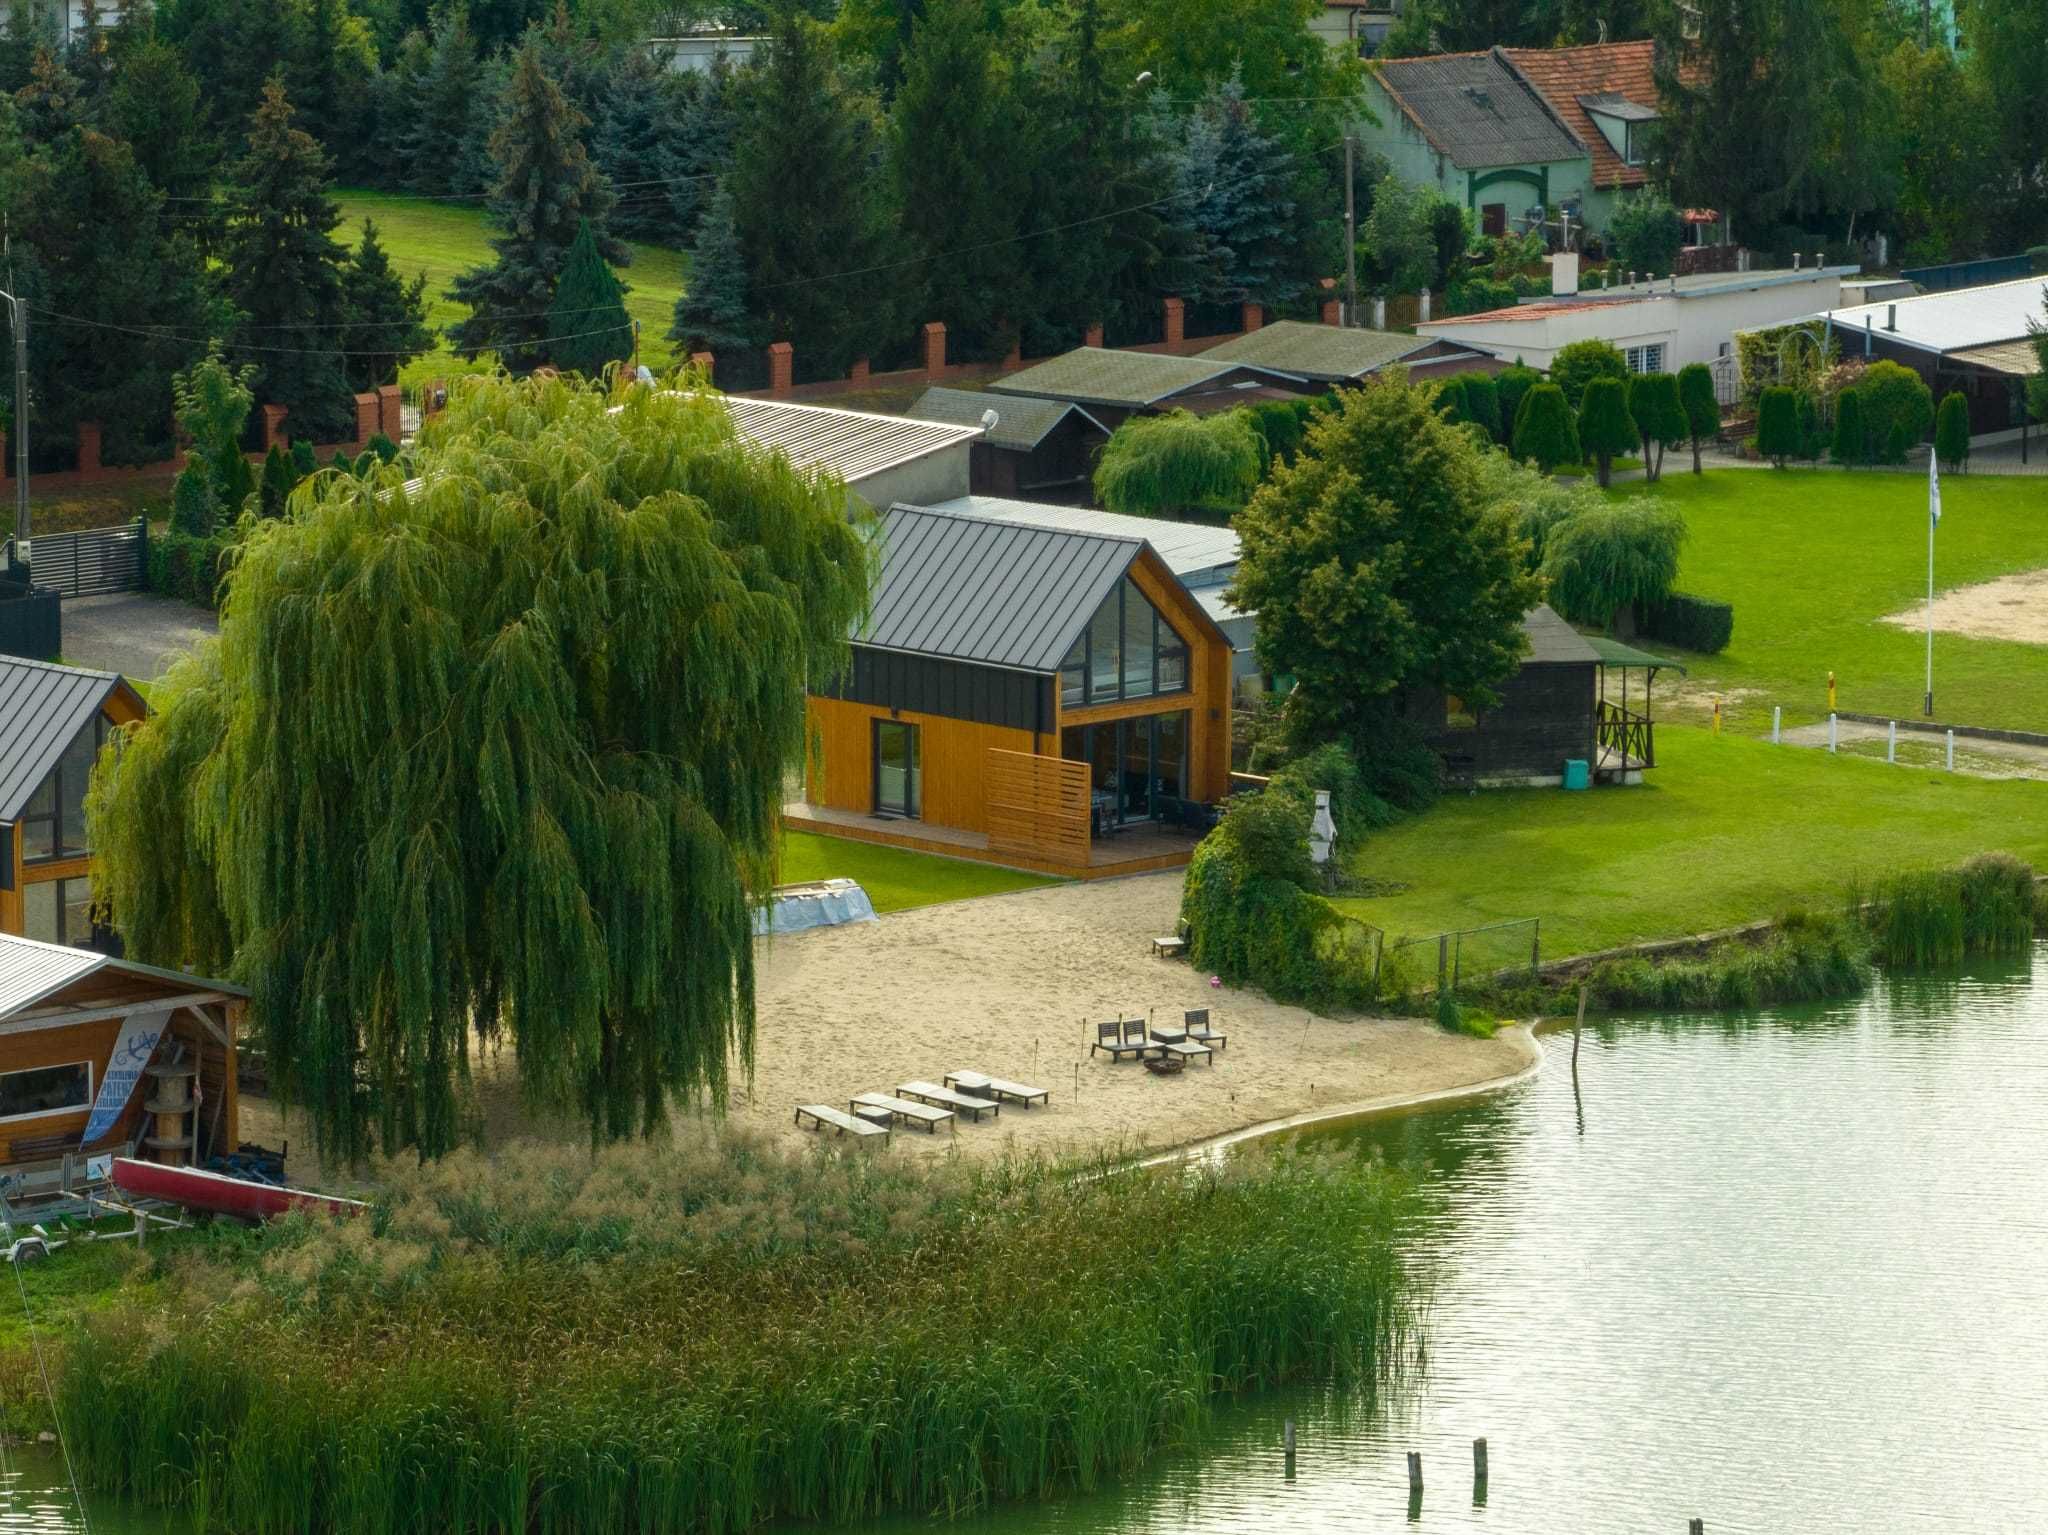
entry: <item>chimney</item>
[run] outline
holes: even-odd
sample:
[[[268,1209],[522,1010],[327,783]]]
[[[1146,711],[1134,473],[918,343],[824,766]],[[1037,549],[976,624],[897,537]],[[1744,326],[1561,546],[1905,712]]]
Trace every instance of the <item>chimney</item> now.
[[[1240,317],[1240,329],[1248,334],[1259,329],[1263,326],[1263,307],[1257,303],[1248,301],[1241,304]]]
[[[1101,349],[1105,343],[1105,328],[1102,322],[1098,321],[1087,326],[1084,332],[1083,345],[1090,348]]]
[[[1556,296],[1573,296],[1579,292],[1580,260],[1578,252],[1562,251],[1549,256],[1552,275],[1552,293]]]
[[[1431,291],[1425,288],[1420,291],[1418,323],[1426,323],[1431,319],[1432,309]]]
[[[700,370],[707,385],[712,382],[715,371],[715,355],[710,351],[692,352],[689,357],[689,364],[694,369]]]
[[[928,378],[936,379],[943,376],[946,370],[946,327],[942,321],[926,322],[922,328],[922,350],[924,369]]]
[[[1670,274],[1669,285],[1669,291],[1675,295],[1677,292],[1678,273],[1675,271]]]
[[[1897,306],[1895,302],[1887,305],[1887,330],[1895,333],[1897,329],[1896,318]]]
[[[1384,332],[1386,328],[1386,301],[1384,295],[1376,295],[1373,300],[1372,314],[1373,326],[1374,331]]]
[[[1184,341],[1185,301],[1176,295],[1162,299],[1162,323],[1164,342],[1171,347]]]
[[[1825,251],[1816,251],[1814,255],[1813,267],[1816,272],[1821,271],[1825,265]]]
[[[770,386],[770,393],[779,396],[788,394],[793,384],[793,344],[786,341],[778,341],[768,345]]]
[[[1628,286],[1633,287],[1637,280],[1637,274],[1632,268],[1628,273]]]

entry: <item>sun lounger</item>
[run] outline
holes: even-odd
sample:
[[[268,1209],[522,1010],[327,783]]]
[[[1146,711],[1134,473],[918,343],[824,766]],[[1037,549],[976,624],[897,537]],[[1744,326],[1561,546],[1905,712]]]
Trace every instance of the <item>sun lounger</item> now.
[[[850,1106],[856,1115],[864,1108],[880,1112],[886,1111],[894,1120],[916,1125],[933,1134],[939,1124],[953,1121],[955,1115],[949,1110],[941,1109],[880,1093],[863,1093],[850,1099]]]
[[[1161,1047],[1145,1038],[1144,1020],[1119,1020],[1096,1025],[1097,1038],[1091,1048],[1091,1055],[1097,1051],[1108,1051],[1118,1062],[1128,1056],[1141,1060]],[[1134,1024],[1137,1032],[1134,1038],[1131,1032]]]
[[[886,1143],[890,1133],[888,1124],[876,1124],[826,1105],[802,1105],[795,1110],[795,1125],[804,1129],[807,1118],[811,1123],[811,1128],[820,1132],[829,1127],[844,1135],[852,1135],[859,1138],[880,1135]]]
[[[1204,1044],[1220,1050],[1227,1043],[1227,1036],[1211,1028],[1209,1008],[1187,1010],[1183,1013],[1187,1039]]]
[[[999,1115],[1000,1104],[992,1098],[972,1096],[949,1087],[934,1085],[923,1080],[899,1085],[897,1092],[900,1097],[941,1107],[949,1108],[978,1122],[984,1114]]]
[[[984,1097],[1018,1104],[1027,1108],[1049,1100],[1049,1090],[1029,1086],[971,1071],[956,1071],[944,1077],[947,1085]]]

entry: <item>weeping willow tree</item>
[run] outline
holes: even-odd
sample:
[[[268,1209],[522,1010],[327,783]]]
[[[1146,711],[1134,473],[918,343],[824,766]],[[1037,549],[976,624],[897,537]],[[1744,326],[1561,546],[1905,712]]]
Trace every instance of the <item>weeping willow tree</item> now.
[[[376,1143],[438,1155],[460,1139],[473,1048],[510,1044],[530,1109],[586,1115],[594,1140],[654,1130],[673,1103],[723,1103],[732,1068],[751,1069],[753,1028],[752,902],[771,883],[782,787],[805,753],[805,682],[839,674],[869,586],[865,536],[843,516],[844,491],[742,446],[719,399],[630,389],[620,402],[558,380],[468,383],[424,434],[414,468],[315,476],[292,494],[290,517],[249,529],[213,641],[179,663],[154,693],[155,712],[97,774],[90,803],[101,850],[94,877],[136,959],[233,973],[252,988],[251,1017],[281,1096],[306,1108],[327,1154],[359,1158]]]
[[[1234,410],[1202,418],[1181,410],[1158,416],[1134,416],[1120,425],[1103,448],[1094,477],[1095,491],[1105,509],[1130,515],[1227,517],[1242,508],[1258,485],[1264,466],[1259,433],[1246,412]]]

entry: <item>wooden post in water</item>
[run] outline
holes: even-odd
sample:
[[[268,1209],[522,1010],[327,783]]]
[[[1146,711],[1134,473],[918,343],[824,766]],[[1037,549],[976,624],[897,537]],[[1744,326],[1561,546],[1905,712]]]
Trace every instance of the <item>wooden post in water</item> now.
[[[1408,1451],[1407,1456],[1409,1491],[1408,1515],[1410,1522],[1419,1520],[1423,1496],[1423,1486],[1420,1451]]]
[[[1572,1062],[1572,1070],[1576,1077],[1581,1034],[1588,1003],[1589,985],[1582,982],[1574,1024]]]
[[[1704,1520],[1699,1517],[1694,1517],[1689,1520],[1688,1529],[1688,1535],[1704,1535]]]
[[[1488,1451],[1486,1438],[1480,1437],[1473,1440],[1473,1499],[1475,1507],[1483,1507],[1486,1501],[1488,1477]]]
[[[1296,1472],[1296,1432],[1294,1420],[1290,1417],[1284,1421],[1283,1430],[1284,1475],[1287,1480],[1293,1480]]]

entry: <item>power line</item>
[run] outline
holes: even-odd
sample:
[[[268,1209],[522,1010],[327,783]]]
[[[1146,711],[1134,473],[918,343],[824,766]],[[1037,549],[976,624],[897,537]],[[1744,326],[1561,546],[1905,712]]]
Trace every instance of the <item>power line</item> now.
[[[129,326],[66,314],[33,304],[33,309],[59,323],[102,330],[154,340],[204,344],[221,339],[213,337],[200,338],[168,332],[160,328]],[[388,357],[394,355],[394,349],[350,349],[327,347],[283,347],[258,345],[222,340],[221,345],[228,353],[354,357]],[[595,336],[613,335],[626,328],[614,325],[586,331],[529,338],[512,337],[483,349],[498,350],[520,347],[539,347],[559,342]]]

